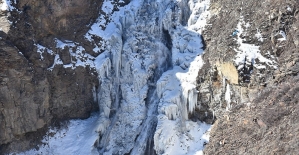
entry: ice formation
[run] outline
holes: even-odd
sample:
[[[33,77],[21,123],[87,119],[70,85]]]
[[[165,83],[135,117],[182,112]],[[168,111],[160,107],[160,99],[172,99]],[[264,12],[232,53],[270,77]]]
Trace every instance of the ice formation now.
[[[225,95],[225,99],[227,106],[226,105],[226,110],[229,110],[231,107],[230,102],[231,104],[231,94],[230,85],[228,84],[227,83]]]
[[[179,0],[133,0],[127,5],[121,8],[116,12],[112,11],[114,4],[107,0],[103,4],[102,8],[109,16],[109,22],[105,21],[104,15],[100,15],[97,21],[92,26],[84,37],[93,43],[95,35],[101,37],[102,41],[95,46],[95,52],[100,50],[105,51],[95,58],[87,54],[82,54],[83,48],[71,42],[66,43],[56,40],[57,47],[62,49],[68,46],[72,55],[77,60],[63,67],[89,66],[97,69],[100,86],[98,90],[94,90],[100,109],[98,120],[96,121],[98,125],[95,129],[99,136],[95,144],[100,154],[108,155],[113,154],[123,154],[130,153],[135,155],[144,154],[150,154],[154,151],[158,154],[202,154],[203,144],[209,140],[206,133],[211,126],[201,122],[194,122],[189,120],[188,115],[194,111],[196,107],[201,108],[197,101],[196,78],[203,63],[201,56],[203,46],[200,34],[204,27],[209,14],[208,9],[210,0],[191,0],[187,1]],[[61,62],[57,53],[53,67]]]
[[[184,1],[158,1],[133,1],[118,13],[112,15],[113,22],[108,24],[104,30],[99,28],[103,23],[101,20],[93,25],[91,30],[86,34],[86,38],[92,40],[92,35],[104,36],[104,46],[105,52],[96,58],[95,62],[101,83],[101,87],[98,91],[98,95],[100,107],[102,107],[100,120],[106,122],[99,126],[100,139],[98,145],[102,154],[122,154],[130,152],[134,154],[144,154],[149,143],[154,137],[154,149],[159,154],[170,154],[176,150],[175,148],[181,148],[181,153],[196,153],[196,147],[195,143],[203,143],[205,139],[199,140],[209,126],[198,122],[188,121],[188,114],[193,112],[197,104],[197,91],[195,86],[195,82],[198,71],[203,63],[200,55],[203,51],[200,33],[204,25],[207,15],[208,1],[197,2],[192,0],[188,3]],[[202,128],[202,133],[188,134],[188,133]],[[107,5],[106,9],[109,9],[111,4],[107,1]]]

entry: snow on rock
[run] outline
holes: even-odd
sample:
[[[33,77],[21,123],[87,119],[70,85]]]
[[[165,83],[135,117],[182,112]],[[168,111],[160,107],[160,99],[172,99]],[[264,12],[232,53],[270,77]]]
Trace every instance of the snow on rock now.
[[[236,57],[235,62],[238,66],[238,69],[241,69],[244,65],[245,64],[252,64],[255,68],[260,69],[258,68],[263,68],[267,67],[265,65],[275,68],[277,68],[275,64],[277,63],[273,60],[271,60],[266,58],[260,53],[259,46],[252,44],[243,43],[244,39],[241,38],[241,34],[247,30],[244,30],[242,26],[246,27],[250,26],[249,24],[244,22],[242,15],[236,29],[240,32],[238,33],[237,34],[237,42],[239,45],[238,49],[234,49],[237,53]],[[262,39],[261,35],[258,30],[256,37],[259,37],[260,41],[263,41],[260,39]],[[259,61],[259,63],[256,63],[257,58]]]
[[[85,67],[89,66],[91,68],[95,68],[94,61],[95,59],[96,58],[85,52],[85,49],[81,46],[79,46],[79,44],[72,41],[66,40],[62,41],[58,39],[55,39],[56,47],[56,49],[58,49],[62,50],[68,47],[71,58],[71,63],[69,64],[64,64],[63,67],[65,68],[69,68],[74,69],[79,66]],[[59,53],[55,53],[51,50],[41,45],[38,44],[34,46],[38,47],[37,48],[37,52],[40,53],[41,57],[41,60],[43,60],[43,58],[42,54],[44,51],[45,50],[52,55],[55,55],[55,59],[53,64],[48,70],[52,71],[55,66],[56,65],[63,64],[58,54]]]
[[[42,54],[46,51],[48,53],[52,55],[54,55],[53,51],[39,44],[33,44],[37,47],[37,51],[40,55],[40,60],[43,60],[44,58]]]
[[[54,62],[52,66],[47,69],[51,71],[52,71],[56,64],[57,65],[62,65],[63,63],[60,58],[58,54],[56,54],[54,60]]]
[[[263,42],[264,40],[264,39],[260,31],[260,30],[257,29],[257,34],[256,32],[255,36],[258,40],[259,41]]]
[[[282,38],[277,39],[280,41],[284,41],[287,40],[287,37],[284,31],[280,30],[279,32],[279,36],[280,34]]]
[[[55,40],[56,44],[56,48],[64,49],[66,47],[75,47],[75,43],[71,42],[73,41],[66,40],[63,42],[60,40],[56,38]]]

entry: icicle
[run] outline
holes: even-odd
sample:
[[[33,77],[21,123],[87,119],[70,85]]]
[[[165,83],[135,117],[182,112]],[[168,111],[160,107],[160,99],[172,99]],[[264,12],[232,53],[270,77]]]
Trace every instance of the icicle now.
[[[178,108],[176,104],[169,103],[171,104],[167,104],[164,108],[165,114],[167,116],[169,120],[173,120],[177,119],[177,116]]]
[[[190,90],[188,94],[188,98],[189,108],[188,110],[190,110],[187,112],[192,113],[194,111],[197,104],[197,90],[194,88]]]
[[[229,110],[231,107],[230,102],[231,104],[231,93],[229,84],[227,84],[225,96],[225,98],[227,105],[226,110]]]

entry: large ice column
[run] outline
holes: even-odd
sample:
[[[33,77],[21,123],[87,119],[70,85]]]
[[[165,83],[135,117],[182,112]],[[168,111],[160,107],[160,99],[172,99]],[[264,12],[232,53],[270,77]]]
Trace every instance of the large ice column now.
[[[170,59],[171,55],[169,50],[163,41],[163,37],[161,19],[164,9],[170,1],[161,3],[154,1],[144,3],[138,6],[136,1],[132,1],[124,10],[120,10],[121,14],[111,28],[116,31],[106,35],[105,46],[106,44],[104,56],[98,58],[103,62],[98,68],[101,87],[98,93],[98,97],[100,102],[101,120],[104,125],[100,125],[98,130],[101,134],[99,141],[100,154],[123,154],[128,153],[134,148],[136,139],[141,142],[145,142],[149,141],[149,135],[153,135],[154,123],[152,116],[155,113],[157,106],[153,106],[150,99],[155,93],[149,96],[149,92],[154,90],[153,85],[159,77],[161,72],[167,69],[168,63],[165,61]],[[108,73],[110,77],[105,77],[107,66],[109,66]],[[137,152],[144,152],[144,150],[134,150]],[[142,134],[141,131],[149,131]],[[149,124],[144,124],[148,122],[153,122]],[[111,29],[108,26],[107,30]]]
[[[198,106],[197,102],[198,92],[194,86],[193,88],[189,89],[187,95],[188,93],[188,111],[192,113],[195,109],[196,106]]]
[[[123,43],[120,35],[118,36],[112,36],[110,41],[109,41],[111,46],[110,48],[110,52],[112,64],[113,69],[116,77],[114,78],[118,80],[120,72],[121,62],[121,58],[122,60],[121,55],[122,50],[123,46],[122,48]]]
[[[107,52],[105,52],[97,57],[95,61],[95,66],[98,73],[98,79],[99,77],[101,87],[98,88],[98,100],[101,114],[107,118],[109,118],[110,110],[111,106],[111,102],[112,102],[110,94],[111,94],[112,86],[110,77],[111,73],[111,63],[110,59],[107,55]]]
[[[111,112],[115,112],[118,107],[119,89],[118,91],[119,85],[119,79],[121,60],[122,42],[120,34],[121,30],[116,25],[115,31],[116,33],[112,35],[108,42],[106,51],[99,55],[94,61],[95,65],[98,75],[100,86],[97,91],[97,96],[100,109],[99,125],[97,131],[100,135],[102,137],[105,133],[107,129],[111,124],[110,116]]]
[[[98,102],[100,109],[100,116],[98,119],[97,123],[98,125],[96,129],[100,136],[102,136],[105,131],[110,124],[109,116],[110,114],[112,101],[111,94],[112,88],[111,77],[110,79],[111,73],[111,61],[109,57],[109,53],[110,52],[106,51],[100,55],[95,59],[94,63],[98,74],[98,78],[100,83],[100,86],[97,91],[97,96]]]

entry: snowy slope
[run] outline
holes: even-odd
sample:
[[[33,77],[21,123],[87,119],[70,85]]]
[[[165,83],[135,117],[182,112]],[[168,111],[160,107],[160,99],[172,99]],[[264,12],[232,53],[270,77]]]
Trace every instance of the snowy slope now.
[[[66,44],[56,40],[57,48],[71,47],[74,52],[70,51],[77,59],[77,61],[63,67],[89,66],[97,69],[100,86],[96,91],[100,109],[100,114],[85,121],[72,121],[68,130],[57,131],[54,137],[46,140],[47,146],[41,146],[41,151],[47,151],[53,154],[63,154],[66,150],[70,154],[92,154],[96,153],[109,155],[114,154],[148,154],[154,150],[159,154],[201,154],[204,143],[208,141],[208,132],[210,125],[200,122],[193,122],[188,120],[188,114],[193,112],[196,107],[201,107],[197,103],[196,77],[203,63],[201,56],[203,46],[200,34],[209,16],[209,0],[202,1],[196,0],[185,1],[179,0],[133,0],[127,5],[121,8],[116,12],[112,11],[114,4],[107,0],[103,4],[103,9],[109,17],[109,22],[105,21],[104,15],[100,15],[97,21],[92,25],[90,30],[84,37],[92,43],[95,37],[101,37],[103,41],[96,43],[95,52],[105,51],[95,58],[86,54],[81,54],[84,49],[71,42]],[[56,55],[54,64],[50,69],[57,64],[61,64],[60,56]],[[46,48],[36,44],[42,54]],[[31,150],[27,154],[34,154],[39,151]],[[84,148],[81,147],[84,142]]]
[[[39,150],[33,149],[26,152],[20,153],[20,155],[32,155],[36,154],[45,155],[53,154],[58,155],[94,155],[98,154],[97,149],[93,147],[98,137],[98,133],[96,132],[96,128],[98,124],[97,120],[99,116],[97,113],[85,120],[74,120],[70,121],[66,128],[59,130],[55,129],[49,129],[48,133],[44,137],[43,141],[43,145],[39,146]]]

